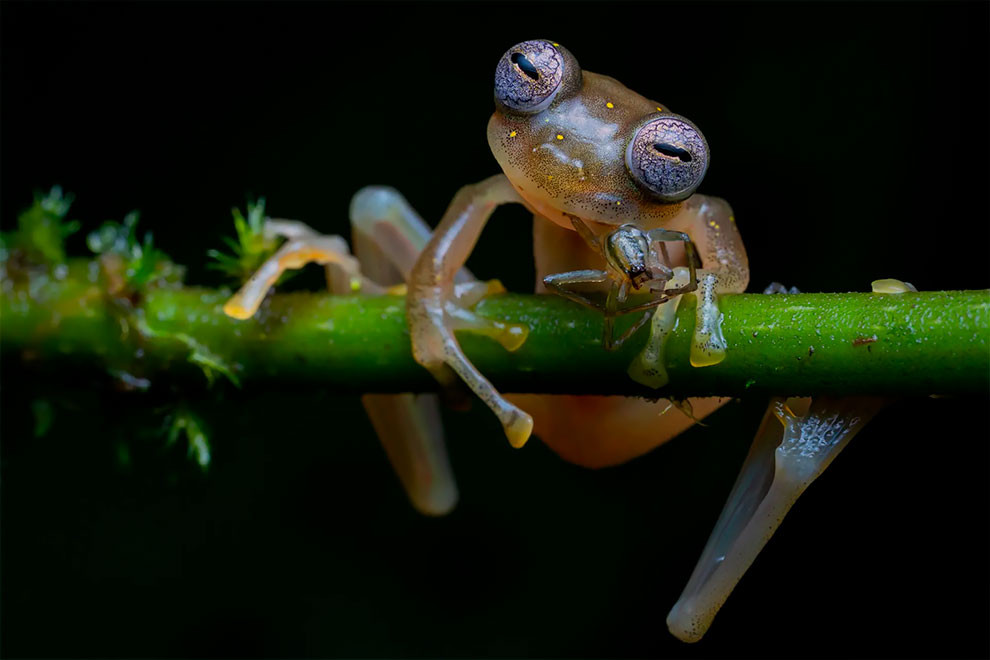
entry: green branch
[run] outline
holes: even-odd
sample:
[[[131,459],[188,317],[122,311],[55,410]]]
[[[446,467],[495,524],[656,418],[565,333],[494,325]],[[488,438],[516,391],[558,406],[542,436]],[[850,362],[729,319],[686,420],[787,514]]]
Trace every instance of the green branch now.
[[[849,293],[845,294],[739,295],[722,297],[723,331],[729,346],[726,360],[715,366],[694,369],[688,362],[694,307],[689,303],[679,308],[677,328],[669,337],[666,359],[671,383],[661,391],[652,391],[630,380],[625,371],[649,334],[646,327],[616,353],[601,349],[602,315],[552,296],[502,295],[486,299],[477,308],[483,317],[530,326],[530,336],[519,350],[510,354],[491,340],[466,333],[458,334],[468,356],[501,390],[511,392],[596,393],[688,396],[711,395],[735,396],[755,392],[793,395],[868,393],[886,395],[984,393],[990,380],[990,291],[951,291],[895,294]],[[263,382],[311,384],[354,393],[435,390],[428,373],[412,360],[402,297],[339,297],[306,293],[273,295],[254,319],[239,322],[225,317],[220,308],[230,292],[173,286],[151,287],[127,300],[109,295],[99,278],[90,279],[90,262],[71,262],[61,279],[38,274],[19,282],[5,278],[0,296],[1,346],[6,354],[16,353],[46,360],[82,361],[112,371],[152,379],[188,373],[194,365],[248,387]]]

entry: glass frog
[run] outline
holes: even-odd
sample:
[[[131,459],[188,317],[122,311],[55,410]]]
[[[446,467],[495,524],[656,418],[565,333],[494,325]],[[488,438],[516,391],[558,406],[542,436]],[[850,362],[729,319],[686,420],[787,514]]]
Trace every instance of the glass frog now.
[[[720,295],[744,291],[749,279],[747,256],[731,208],[723,199],[695,194],[709,164],[709,146],[698,127],[663,104],[635,93],[610,77],[581,70],[574,56],[556,41],[534,40],[514,45],[501,58],[495,70],[495,111],[487,125],[488,142],[503,172],[460,190],[433,232],[395,189],[375,186],[358,191],[350,205],[354,257],[341,237],[324,236],[297,222],[270,219],[265,230],[289,239],[225,306],[225,313],[243,320],[253,315],[283,270],[314,262],[327,265],[328,284],[334,293],[377,292],[404,285],[413,354],[449,394],[465,384],[497,415],[512,446],[523,447],[532,431],[564,459],[590,468],[619,464],[655,448],[717,409],[726,399],[689,399],[690,415],[664,414],[666,403],[626,397],[519,394],[504,396],[470,363],[459,344],[454,331],[480,332],[513,351],[526,340],[527,328],[483,319],[471,311],[481,298],[502,291],[499,283],[478,281],[463,267],[492,211],[501,204],[520,203],[532,212],[538,293],[552,292],[600,310],[605,316],[604,349],[615,347],[649,322],[650,340],[629,369],[632,378],[654,389],[665,385],[664,338],[674,325],[676,307],[684,295],[698,298],[690,362],[701,369],[725,359],[727,343],[721,332]],[[879,407],[875,399],[773,400],[739,478],[690,581],[668,617],[670,632],[686,642],[700,639],[719,608],[796,499]],[[436,394],[364,395],[362,402],[413,505],[424,514],[442,515],[456,505],[457,491],[445,450]],[[621,314],[639,314],[629,330],[616,337],[612,320]]]

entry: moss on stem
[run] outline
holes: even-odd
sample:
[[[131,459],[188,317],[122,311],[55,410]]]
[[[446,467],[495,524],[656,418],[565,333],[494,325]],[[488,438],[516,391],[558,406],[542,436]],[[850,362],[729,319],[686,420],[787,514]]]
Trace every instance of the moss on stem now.
[[[646,327],[615,353],[601,349],[602,316],[557,297],[508,294],[492,297],[477,306],[481,316],[530,326],[530,336],[520,349],[510,354],[490,339],[465,333],[458,334],[469,357],[502,391],[512,392],[595,393],[689,396],[712,395],[736,396],[756,392],[792,395],[868,393],[882,395],[981,393],[990,388],[990,292],[981,290],[886,294],[865,293],[770,295],[745,294],[722,297],[723,331],[729,345],[727,359],[712,367],[694,368],[687,362],[695,307],[689,302],[679,308],[677,326],[670,336],[666,356],[670,382],[662,391],[650,390],[630,380],[625,370],[648,336]],[[192,365],[250,386],[263,382],[296,383],[352,392],[422,391],[436,388],[428,373],[412,360],[402,297],[339,297],[307,293],[273,295],[254,319],[235,322],[220,311],[229,292],[196,288],[151,288],[126,303],[107,295],[84,262],[74,262],[60,277],[34,276],[20,283],[5,279],[0,297],[0,344],[6,354],[19,353],[46,360],[78,361],[117,372],[134,372],[150,379],[185,375]]]

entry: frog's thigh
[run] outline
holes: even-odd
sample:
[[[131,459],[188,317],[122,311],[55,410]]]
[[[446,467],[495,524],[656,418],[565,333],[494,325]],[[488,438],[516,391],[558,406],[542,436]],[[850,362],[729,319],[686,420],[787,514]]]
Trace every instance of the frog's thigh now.
[[[645,453],[681,433],[693,425],[695,421],[669,405],[667,401],[652,402],[637,398],[611,396],[514,394],[507,397],[514,403],[532,414],[535,422],[534,434],[564,459],[592,469],[620,464]],[[705,417],[730,399],[724,398],[689,398],[696,420]]]
[[[415,508],[428,515],[441,515],[450,511],[457,502],[458,493],[446,450],[437,394],[369,394],[362,396],[362,403],[394,469]],[[405,282],[419,253],[429,240],[430,229],[400,193],[392,188],[374,186],[362,189],[353,198],[350,208],[353,244],[364,274],[383,286],[393,286]]]

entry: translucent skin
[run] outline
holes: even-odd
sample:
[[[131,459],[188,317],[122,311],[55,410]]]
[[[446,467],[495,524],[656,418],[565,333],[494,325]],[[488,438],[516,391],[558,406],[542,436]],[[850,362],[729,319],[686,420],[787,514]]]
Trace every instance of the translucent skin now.
[[[627,222],[646,230],[661,227],[683,231],[691,237],[708,272],[710,292],[743,291],[748,281],[748,261],[729,206],[724,201],[696,195],[680,203],[663,203],[635,182],[626,167],[625,152],[634,133],[648,119],[670,111],[665,105],[635,93],[611,77],[584,71],[577,86],[561,91],[550,107],[527,116],[498,106],[487,125],[488,144],[508,180],[526,206],[534,213],[534,246],[537,292],[544,292],[543,276],[570,270],[605,267],[603,259],[579,238],[568,215],[578,216],[600,234]],[[589,467],[601,467],[621,463],[647,452],[691,426],[694,421],[674,409],[659,417],[668,404],[618,397],[579,397],[544,395],[510,395],[508,400],[533,414],[536,434],[566,460]],[[691,400],[694,418],[700,419],[719,407],[725,399]],[[718,320],[717,304],[709,306],[706,320],[709,326]],[[682,257],[682,251],[674,244],[668,246],[675,260]],[[699,365],[717,363],[719,356],[699,359]]]
[[[707,165],[707,146],[696,127],[607,77],[581,71],[572,55],[553,42],[537,41],[516,45],[498,64],[495,87],[506,101],[525,110],[535,98],[540,111],[529,115],[500,106],[488,124],[489,143],[504,172],[460,189],[433,233],[396,189],[373,186],[357,192],[350,207],[356,259],[340,237],[324,236],[296,222],[267,220],[266,232],[289,239],[225,305],[226,314],[242,319],[252,316],[283,270],[316,261],[327,266],[328,287],[335,292],[380,292],[404,282],[408,292],[406,308],[414,358],[456,397],[465,383],[498,417],[512,446],[521,447],[534,431],[565,460],[589,467],[612,466],[649,451],[722,405],[723,399],[698,399],[677,407],[635,398],[518,394],[506,398],[473,366],[461,349],[454,331],[477,332],[497,341],[510,352],[526,342],[527,328],[478,317],[472,307],[484,297],[504,290],[498,282],[478,282],[463,266],[493,211],[500,204],[521,203],[533,211],[537,291],[544,291],[544,276],[606,267],[601,239],[618,225],[630,224],[659,238],[670,252],[671,277],[658,287],[670,297],[653,313],[647,345],[629,367],[630,377],[654,389],[666,384],[665,339],[676,323],[676,306],[685,294],[698,299],[690,361],[697,368],[719,362],[726,354],[717,294],[744,290],[749,278],[747,259],[731,209],[724,200],[697,194],[672,204],[695,188]],[[696,642],[796,499],[885,402],[863,397],[801,403],[774,400],[725,508],[685,590],[666,619],[670,631],[682,641]],[[444,515],[457,503],[457,490],[446,454],[437,395],[378,394],[361,397],[363,404],[413,505],[425,515]],[[701,260],[695,292],[684,287],[691,270],[684,267],[684,236],[668,240],[671,231],[687,234]],[[693,142],[668,145],[658,125],[689,125]],[[893,279],[874,282],[877,295],[899,294],[914,288]],[[636,154],[630,166],[647,175],[652,193],[641,187],[627,169],[627,154]],[[579,282],[616,284],[615,271]],[[644,152],[653,149],[678,164],[649,152],[651,167],[643,167]],[[533,58],[515,70],[520,49]],[[544,78],[534,77],[535,63],[545,65]],[[649,286],[627,278],[622,285]],[[638,131],[648,120],[651,132]]]
[[[626,169],[625,155],[628,142],[645,119],[668,108],[630,90],[613,78],[584,71],[581,88],[574,93],[557,98],[550,107],[531,116],[497,110],[489,120],[487,132],[489,145],[497,161],[515,189],[535,213],[570,230],[573,225],[564,213],[575,215],[585,220],[613,226],[631,222],[645,229],[662,226],[679,211],[681,204],[661,203],[634,182]]]

